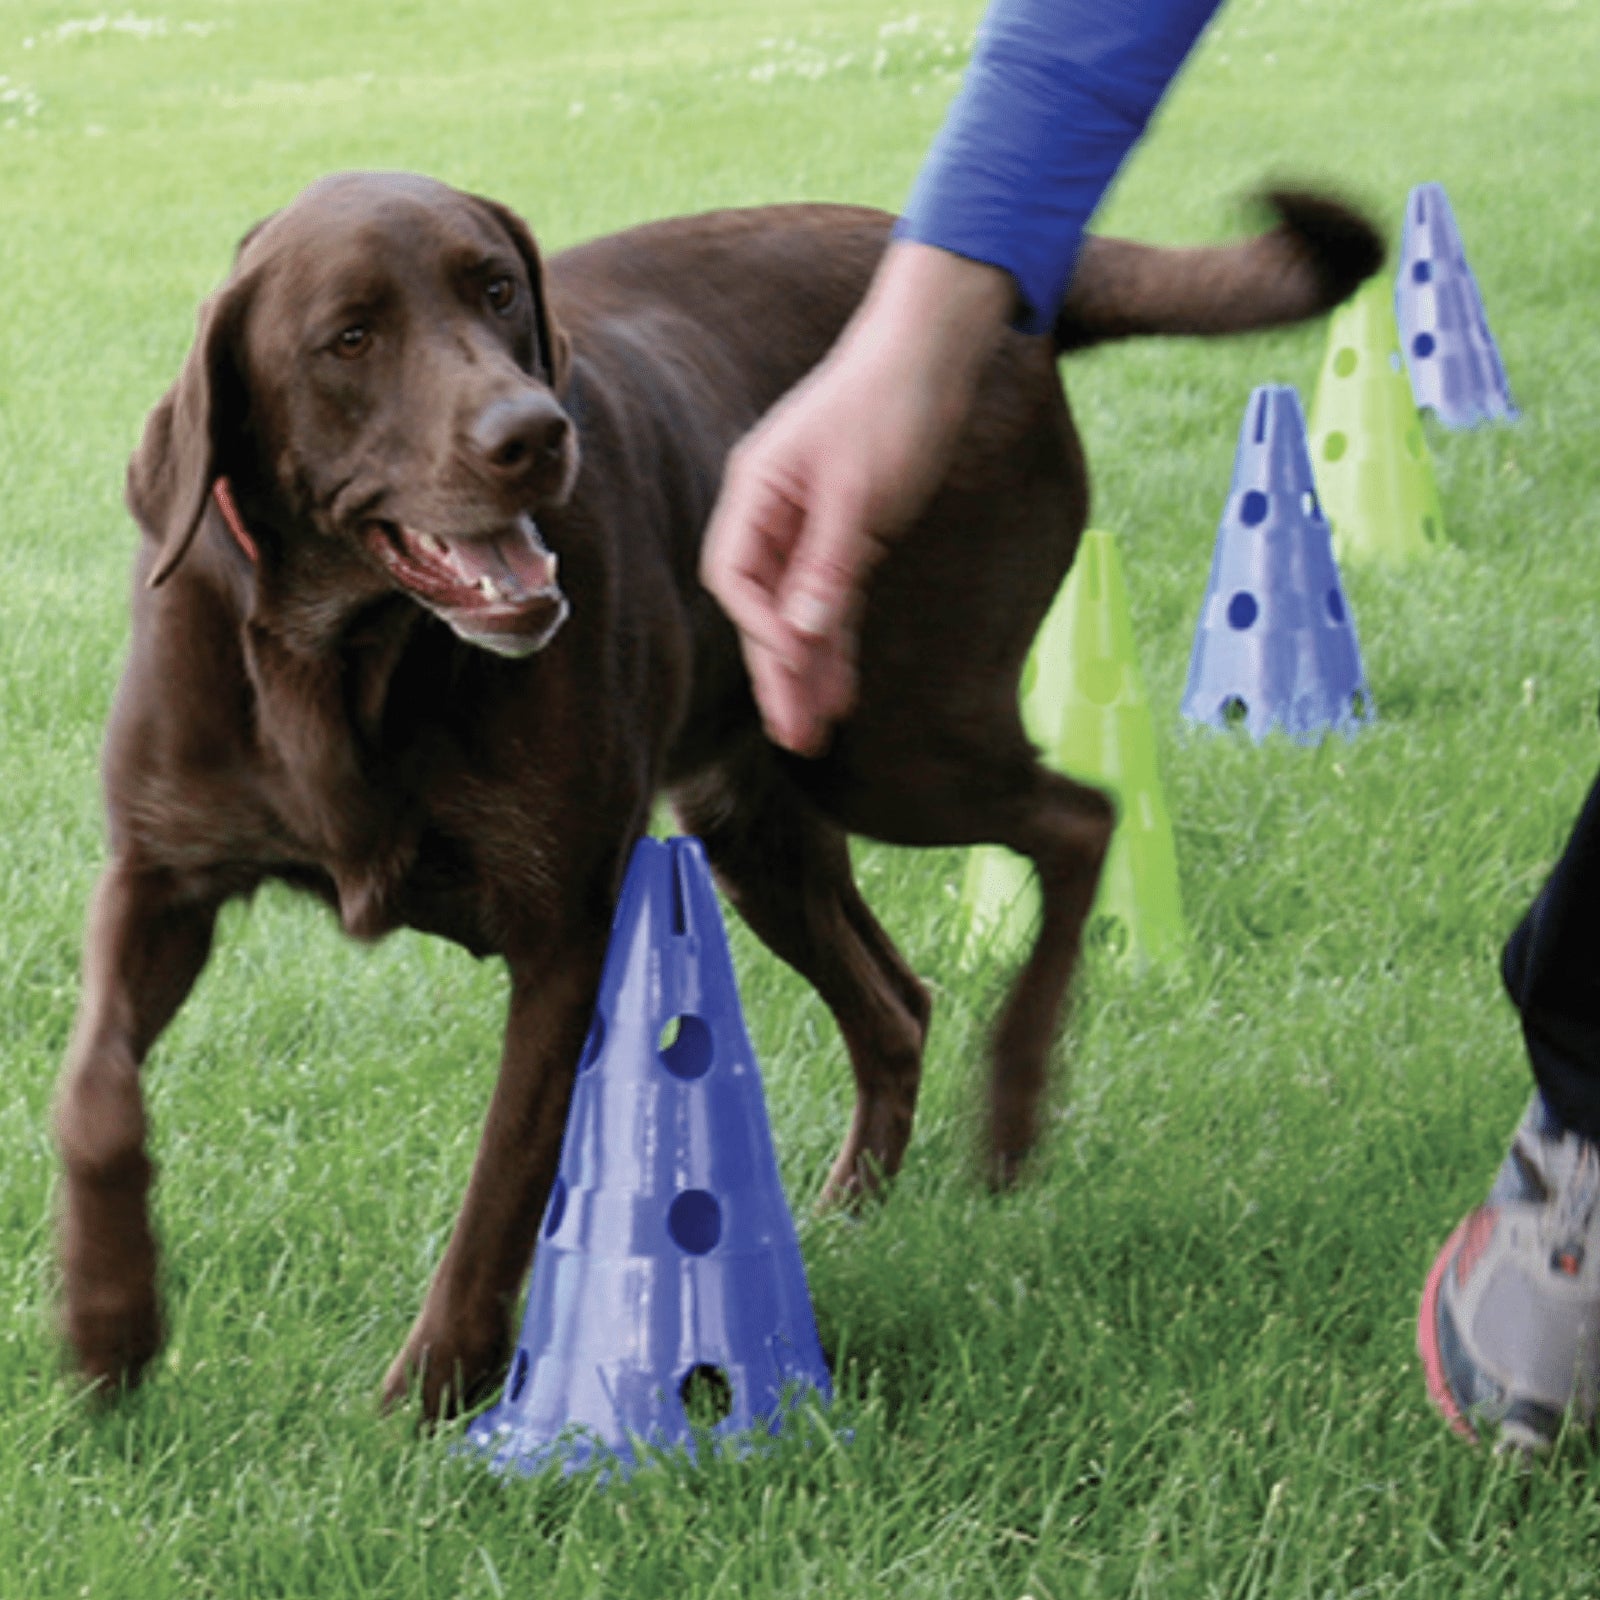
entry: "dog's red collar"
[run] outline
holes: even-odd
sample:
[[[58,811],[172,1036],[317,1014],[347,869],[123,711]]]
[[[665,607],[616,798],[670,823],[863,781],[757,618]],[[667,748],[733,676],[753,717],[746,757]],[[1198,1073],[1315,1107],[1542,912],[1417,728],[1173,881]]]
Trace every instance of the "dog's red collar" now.
[[[226,477],[220,477],[213,482],[212,493],[228,530],[251,563],[256,564],[259,560],[258,548],[245,527],[232,494],[231,487]]]

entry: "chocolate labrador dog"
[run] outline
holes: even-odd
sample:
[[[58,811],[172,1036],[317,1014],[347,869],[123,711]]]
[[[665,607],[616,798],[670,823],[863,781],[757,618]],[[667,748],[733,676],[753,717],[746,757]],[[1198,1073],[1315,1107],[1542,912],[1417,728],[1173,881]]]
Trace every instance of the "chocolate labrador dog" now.
[[[1129,334],[1226,333],[1307,318],[1343,298],[1380,262],[1373,229],[1334,201],[1284,194],[1273,230],[1232,245],[1171,252],[1099,237],[1088,242],[1053,338],[1005,337],[939,497],[878,570],[864,614],[858,706],[817,760],[785,755],[763,738],[733,631],[696,580],[698,546],[730,445],[825,352],[861,295],[889,232],[885,215],[836,205],[730,211],[646,225],[542,260],[525,224],[504,207],[415,176],[355,174],[324,179],[246,236],[173,387],[152,412],[128,473],[128,503],[141,528],[131,649],[104,747],[111,853],[90,910],[81,1006],[59,1094],[65,1327],[84,1375],[108,1387],[140,1378],[162,1336],[139,1069],[206,962],[220,906],[272,877],[314,892],[363,940],[409,925],[507,962],[512,986],[501,1067],[463,1207],[420,1314],[385,1381],[391,1400],[416,1385],[430,1417],[478,1393],[499,1372],[549,1186],[623,870],[661,791],[703,842],[726,893],[759,936],[812,983],[837,1019],[856,1078],[857,1106],[827,1188],[844,1198],[896,1173],[911,1133],[930,999],[857,893],[846,847],[850,832],[907,845],[1003,844],[1032,861],[1042,886],[1043,920],[993,1031],[989,1158],[1007,1180],[1033,1144],[1053,1034],[1114,818],[1104,795],[1042,767],[1018,720],[1018,677],[1032,638],[1073,558],[1088,508],[1085,466],[1056,372],[1058,352]]]

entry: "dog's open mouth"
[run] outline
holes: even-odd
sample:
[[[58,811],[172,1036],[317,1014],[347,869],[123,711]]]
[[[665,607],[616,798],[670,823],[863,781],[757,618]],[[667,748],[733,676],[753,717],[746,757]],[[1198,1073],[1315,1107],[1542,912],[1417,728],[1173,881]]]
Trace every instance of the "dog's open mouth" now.
[[[466,640],[506,656],[525,656],[545,647],[567,617],[569,604],[557,581],[558,559],[545,545],[533,518],[525,513],[501,531],[466,537],[421,532],[395,522],[373,522],[368,529],[368,546],[400,585],[435,612]]]

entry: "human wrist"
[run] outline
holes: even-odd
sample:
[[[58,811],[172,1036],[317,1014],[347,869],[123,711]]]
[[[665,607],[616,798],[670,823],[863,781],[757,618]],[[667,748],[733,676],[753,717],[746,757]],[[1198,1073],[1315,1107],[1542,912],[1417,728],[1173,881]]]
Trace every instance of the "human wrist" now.
[[[906,382],[935,383],[955,396],[969,396],[1015,305],[1016,289],[1010,275],[1001,269],[917,241],[891,241],[864,300],[840,340],[835,354],[842,360],[897,367]]]

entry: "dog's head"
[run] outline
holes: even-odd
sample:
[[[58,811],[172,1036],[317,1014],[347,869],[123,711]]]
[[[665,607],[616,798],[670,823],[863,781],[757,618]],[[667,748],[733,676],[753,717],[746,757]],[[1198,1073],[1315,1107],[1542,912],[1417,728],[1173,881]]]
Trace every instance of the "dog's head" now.
[[[425,179],[397,174],[347,174],[323,180],[245,236],[228,282],[202,308],[196,340],[176,383],[151,415],[128,474],[128,503],[155,547],[148,583],[164,583],[192,544],[217,480],[226,479],[264,525],[252,526],[264,563],[332,575],[335,585],[368,599],[397,588],[444,619],[462,637],[504,655],[526,655],[548,643],[569,609],[535,517],[569,497],[578,471],[576,434],[559,398],[567,371],[567,342],[548,312],[538,251],[525,224],[505,208]]]

